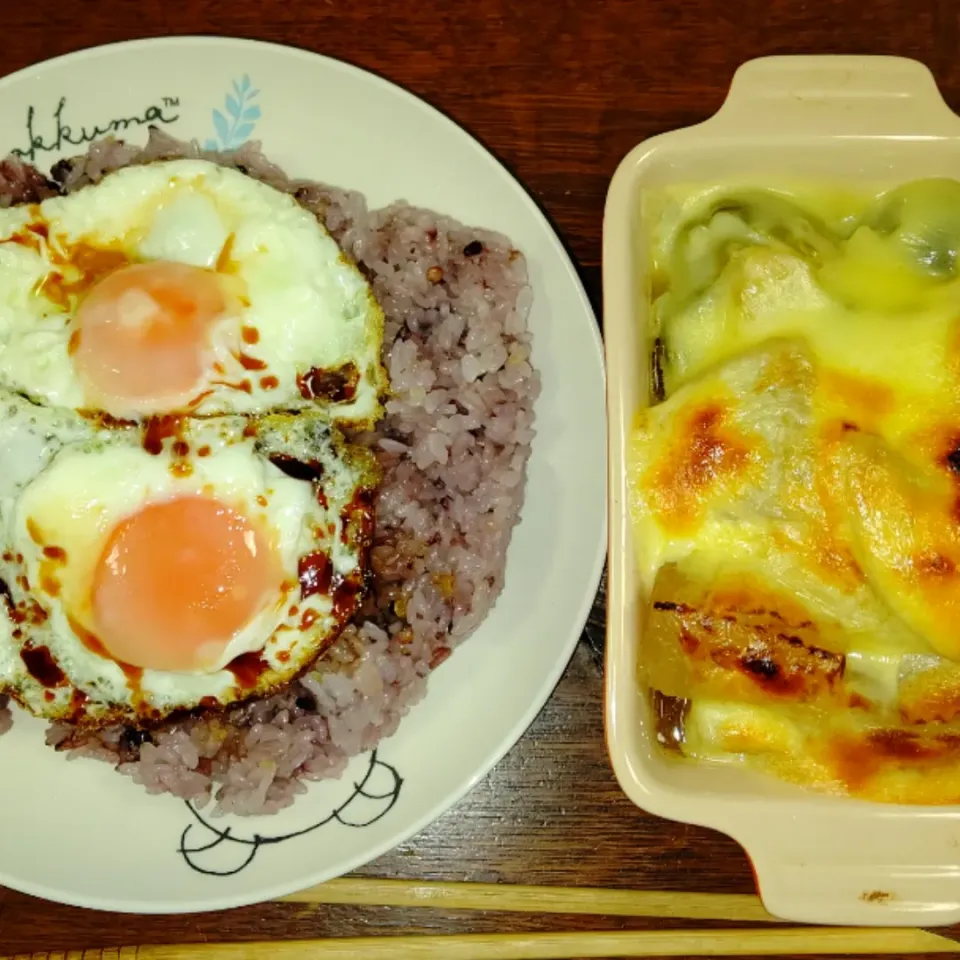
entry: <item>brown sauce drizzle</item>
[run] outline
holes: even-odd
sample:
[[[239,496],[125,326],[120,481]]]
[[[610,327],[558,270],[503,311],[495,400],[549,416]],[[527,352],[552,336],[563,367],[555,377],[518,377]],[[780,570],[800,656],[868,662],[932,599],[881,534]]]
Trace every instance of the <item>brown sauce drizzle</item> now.
[[[67,556],[66,551],[61,547],[54,545],[45,545],[42,550],[44,559],[40,563],[39,577],[40,581],[40,588],[50,596],[55,597],[59,595],[61,590],[61,584],[57,576],[57,570],[66,562]],[[22,588],[27,591],[30,587],[26,585]]]
[[[260,371],[267,368],[266,362],[243,353],[238,353],[237,358],[243,368],[248,371]]]
[[[240,687],[247,689],[255,688],[263,673],[271,668],[258,652],[243,653],[226,665],[225,669],[233,673]]]
[[[262,389],[267,390],[276,389],[279,385],[279,380],[276,376],[270,375],[261,378],[259,382]]]
[[[15,608],[9,611],[9,616],[12,622],[16,624],[28,623],[34,626],[38,626],[42,624],[47,620],[49,615],[45,609],[33,599],[18,602]]]
[[[208,397],[212,395],[214,391],[212,389],[208,389],[203,391],[189,401],[187,405],[188,409],[193,410],[203,403]]]
[[[345,624],[357,611],[367,591],[367,576],[359,569],[344,577],[335,577],[332,596],[333,604],[332,614],[340,624]]]
[[[20,656],[29,674],[43,686],[50,688],[59,686],[66,682],[66,676],[52,655],[48,647],[44,646],[33,647],[26,645],[20,651]]]
[[[374,523],[373,491],[363,488],[358,488],[351,499],[341,512],[341,541],[346,544],[363,544],[368,543],[372,540]]]
[[[316,551],[300,558],[298,570],[301,594],[301,600],[316,594],[325,594],[329,592],[333,575],[332,563],[326,553],[321,551]]]
[[[143,672],[142,668],[118,660],[111,655],[98,637],[73,618],[68,618],[69,627],[86,648],[95,655],[115,663],[122,671],[127,679],[129,687],[134,694],[139,694],[139,687]]]
[[[78,411],[79,415],[89,421],[104,429],[124,429],[137,426],[136,421],[115,417],[105,412],[94,410],[84,410],[82,409]]]
[[[321,399],[333,402],[344,402],[354,399],[360,379],[360,372],[354,363],[350,362],[337,369],[327,370],[320,368],[312,368],[304,374],[297,374],[297,384],[303,399]]]
[[[160,455],[163,450],[165,440],[172,437],[178,437],[182,428],[182,421],[180,417],[172,415],[163,415],[149,418],[145,425],[142,444],[144,449],[151,455]]]
[[[244,379],[237,383],[226,381],[214,381],[215,385],[221,386],[250,394],[252,391],[252,382],[248,379]]]

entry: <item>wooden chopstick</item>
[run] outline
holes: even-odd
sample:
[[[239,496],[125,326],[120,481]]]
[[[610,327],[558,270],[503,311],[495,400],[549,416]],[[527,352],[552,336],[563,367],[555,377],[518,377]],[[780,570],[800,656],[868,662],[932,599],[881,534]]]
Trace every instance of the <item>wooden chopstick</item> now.
[[[389,880],[370,878],[343,878],[333,880],[283,898],[286,902],[367,906],[428,907],[441,909],[647,917],[711,920],[781,922],[764,909],[758,897],[753,895],[621,890],[456,882]]]
[[[720,930],[633,932],[401,936],[390,936],[231,944],[155,945],[69,952],[70,960],[265,960],[422,960],[563,960],[570,957],[696,957],[793,954],[852,955],[956,954],[957,945],[948,939],[920,929],[906,928],[764,928],[745,930]],[[0,960],[63,960],[65,953],[34,953]]]

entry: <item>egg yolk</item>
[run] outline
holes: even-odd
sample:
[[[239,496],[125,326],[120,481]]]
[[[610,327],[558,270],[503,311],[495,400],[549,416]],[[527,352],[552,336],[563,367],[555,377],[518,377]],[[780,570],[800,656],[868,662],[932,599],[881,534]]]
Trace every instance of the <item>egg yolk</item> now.
[[[187,397],[203,380],[208,367],[211,327],[228,313],[229,303],[217,274],[199,267],[165,261],[130,265],[114,271],[95,284],[77,308],[72,343],[74,364],[81,378],[98,398],[112,398],[138,410],[149,410],[152,402]]]
[[[182,672],[214,669],[234,634],[246,625],[280,587],[280,564],[268,544],[251,520],[219,501],[196,494],[148,505],[121,521],[113,530],[97,564],[92,585],[93,610],[98,638],[112,657],[121,662],[148,669]]]

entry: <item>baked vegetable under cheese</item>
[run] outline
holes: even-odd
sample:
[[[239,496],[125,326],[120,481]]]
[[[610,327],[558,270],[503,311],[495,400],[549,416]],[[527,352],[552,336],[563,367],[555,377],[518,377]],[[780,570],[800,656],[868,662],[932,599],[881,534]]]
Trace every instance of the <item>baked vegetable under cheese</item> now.
[[[662,190],[643,199],[651,251],[652,355],[660,395],[637,418],[630,447],[629,483],[642,590],[650,599],[641,647],[640,683],[651,694],[663,742],[694,758],[759,766],[796,783],[891,802],[960,803],[960,275],[960,183],[938,179],[875,192],[813,187],[770,190],[736,186]]]

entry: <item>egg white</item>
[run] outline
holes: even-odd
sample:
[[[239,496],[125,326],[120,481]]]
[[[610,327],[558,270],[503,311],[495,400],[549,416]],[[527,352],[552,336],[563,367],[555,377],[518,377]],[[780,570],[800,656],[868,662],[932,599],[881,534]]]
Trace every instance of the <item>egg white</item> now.
[[[91,422],[10,397],[0,407],[6,415],[5,448],[0,445],[0,534],[4,545],[0,574],[8,589],[11,618],[0,618],[0,687],[37,715],[91,723],[156,720],[173,711],[233,702],[278,687],[309,664],[342,627],[329,592],[302,597],[298,577],[299,558],[317,551],[325,553],[338,577],[362,576],[365,548],[347,527],[349,506],[358,492],[374,485],[376,469],[367,453],[346,447],[323,419],[303,416],[277,416],[255,421],[255,432],[242,417],[185,421],[177,437],[190,448],[188,454],[175,453],[172,437],[157,455],[143,449],[143,429],[103,430]],[[260,522],[272,538],[283,565],[288,590],[237,632],[219,662],[209,672],[144,671],[134,684],[124,667],[84,643],[75,625],[95,633],[85,601],[93,568],[114,525],[145,504],[192,492],[212,495]],[[45,647],[66,680],[51,688],[31,673],[22,654],[25,648]],[[323,473],[320,498],[313,483],[289,477],[267,458],[278,454],[319,464]],[[243,653],[257,653],[266,669],[253,687],[243,685],[226,665]],[[21,461],[19,476],[4,474],[5,453]],[[43,548],[58,547],[67,556],[54,564]],[[205,457],[195,454],[203,446],[211,449]]]
[[[312,369],[335,371],[352,364],[360,375],[353,398],[338,402],[320,401],[334,420],[368,424],[377,418],[386,381],[380,361],[384,318],[367,282],[318,220],[287,194],[233,170],[200,160],[175,160],[122,169],[73,194],[49,199],[38,205],[0,210],[0,385],[48,403],[75,409],[103,409],[120,418],[141,413],[88,395],[74,369],[69,348],[73,302],[67,306],[44,293],[46,280],[57,273],[82,282],[82,271],[71,258],[78,246],[123,253],[132,263],[163,259],[219,271],[240,304],[231,339],[218,332],[213,349],[227,371],[198,386],[189,411],[202,415],[312,408],[319,401],[303,394],[301,384]],[[244,369],[235,355],[239,328],[256,330],[257,341],[242,346],[243,353],[264,365],[255,370]],[[179,404],[154,411],[172,412]]]

